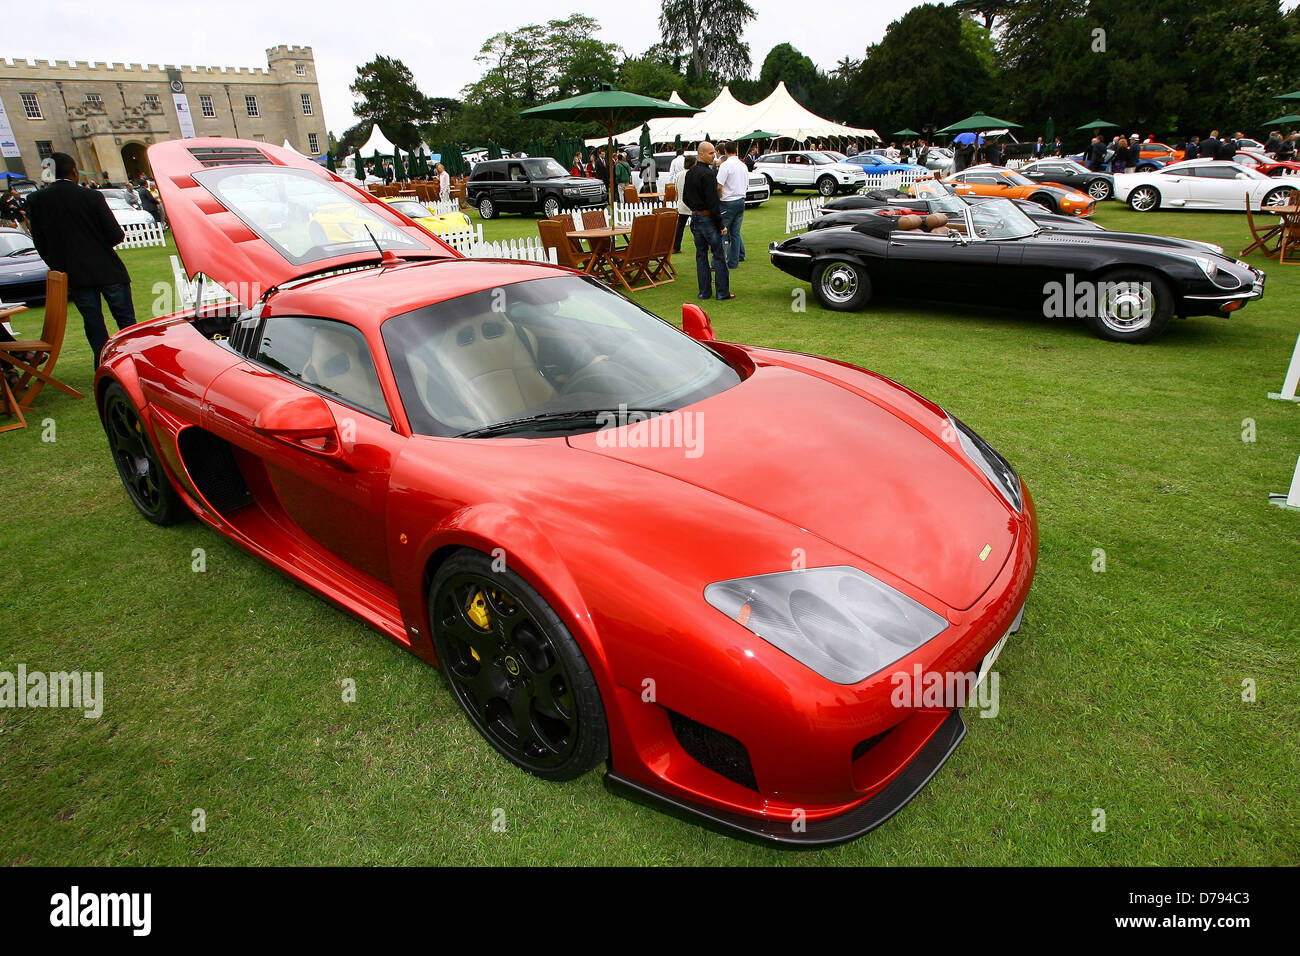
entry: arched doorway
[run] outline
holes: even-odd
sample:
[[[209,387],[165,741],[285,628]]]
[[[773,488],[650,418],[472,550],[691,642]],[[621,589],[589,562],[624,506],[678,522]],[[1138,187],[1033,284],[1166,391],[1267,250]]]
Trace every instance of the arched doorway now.
[[[144,145],[136,142],[132,142],[124,145],[121,149],[121,156],[127,179],[134,180],[142,176],[149,176],[150,172]]]

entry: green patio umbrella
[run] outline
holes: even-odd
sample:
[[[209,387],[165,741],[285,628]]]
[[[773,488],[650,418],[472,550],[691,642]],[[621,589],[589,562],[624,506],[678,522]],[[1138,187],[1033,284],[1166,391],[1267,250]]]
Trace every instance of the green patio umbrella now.
[[[736,137],[737,142],[754,140],[775,139],[775,134],[760,130],[756,130],[743,136]]]
[[[1114,123],[1100,119],[1097,119],[1089,123],[1080,126],[1076,128],[1079,131],[1097,130],[1109,128],[1119,128],[1119,124]]]
[[[364,161],[359,151],[354,154],[354,166],[357,179],[359,183],[364,184],[365,174],[364,165]]]
[[[384,179],[382,158],[377,148],[373,158],[374,170],[374,174],[382,180]]]
[[[609,198],[612,206],[614,197],[613,180],[613,145],[614,132],[659,117],[677,117],[692,116],[700,110],[691,106],[671,102],[615,89],[607,84],[600,84],[595,91],[522,111],[520,115],[543,119],[570,120],[597,124],[606,131],[610,149],[609,177]]]
[[[502,156],[502,151],[500,146],[493,141],[489,141],[487,159],[500,159]]]
[[[331,172],[336,172],[336,165],[333,153],[328,153],[326,163],[327,169]]]
[[[406,178],[406,174],[400,153],[400,149],[394,146],[394,155],[393,159],[394,177],[395,182],[400,182]]]
[[[643,123],[639,143],[642,157],[652,152],[653,146],[651,139],[650,129],[648,123]]]
[[[890,135],[899,136],[920,136],[921,134],[916,131],[909,128],[904,128],[893,133]]]
[[[680,133],[675,135],[674,140],[673,146],[674,152],[679,151],[683,149],[681,137]]]
[[[1045,125],[1044,134],[1044,139],[1050,142],[1054,140],[1055,136],[1055,125],[1053,117],[1049,116]]]
[[[1287,114],[1267,121],[1259,125],[1262,127],[1300,123],[1300,115],[1294,114]]]
[[[1274,97],[1275,99],[1288,100],[1300,100],[1300,91],[1294,91],[1286,94],[1282,94]]]
[[[1020,124],[990,116],[982,112],[977,112],[968,117],[938,131],[942,133],[979,132],[988,130],[1006,128],[1022,128]]]

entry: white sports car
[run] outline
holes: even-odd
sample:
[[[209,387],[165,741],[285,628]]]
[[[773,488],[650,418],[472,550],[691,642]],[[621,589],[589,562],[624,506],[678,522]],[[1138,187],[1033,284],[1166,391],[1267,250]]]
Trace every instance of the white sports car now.
[[[1300,178],[1268,176],[1255,169],[1235,162],[1198,159],[1169,164],[1158,171],[1114,175],[1115,197],[1126,202],[1135,211],[1146,212],[1162,209],[1190,209],[1242,211],[1248,197],[1252,209],[1268,206],[1286,205],[1291,192],[1300,189]]]

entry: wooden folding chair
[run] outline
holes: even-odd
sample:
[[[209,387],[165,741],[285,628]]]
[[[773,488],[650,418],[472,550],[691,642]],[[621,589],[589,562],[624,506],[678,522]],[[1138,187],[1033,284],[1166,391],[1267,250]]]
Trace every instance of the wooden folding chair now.
[[[1292,205],[1292,210],[1281,214],[1281,240],[1278,247],[1279,263],[1284,264],[1297,264],[1300,260],[1295,259],[1295,248],[1300,245],[1300,211]],[[1289,252],[1292,258],[1288,259]]]
[[[1282,219],[1262,233],[1256,225],[1248,192],[1245,201],[1247,225],[1253,240],[1250,244],[1240,252],[1239,257],[1243,258],[1252,251],[1259,249],[1269,258],[1278,255],[1278,249],[1276,245],[1270,245],[1281,234],[1284,224]]]
[[[631,204],[637,204],[640,200],[639,195],[635,187],[631,183],[623,185],[622,190],[624,203]]]
[[[668,204],[676,203],[678,198],[675,183],[669,182],[664,187],[664,202]]]
[[[26,427],[23,412],[30,410],[32,402],[43,386],[48,383],[75,398],[83,398],[83,394],[56,379],[52,374],[63,344],[66,329],[68,309],[67,278],[63,272],[50,271],[47,275],[45,318],[40,339],[0,342],[0,379],[4,379],[3,392],[10,413],[16,415],[20,423],[6,426],[0,430],[9,430],[16,427]],[[11,367],[20,373],[17,384],[12,387],[4,374]]]
[[[652,254],[650,258],[650,277],[657,282],[672,281],[676,273],[671,261],[676,230],[677,213],[671,209],[666,210],[658,210],[653,217],[656,221],[656,228]]]
[[[658,226],[659,216],[644,215],[633,218],[628,244],[624,249],[612,251],[610,256],[615,268],[615,276],[629,292],[637,288],[648,288],[658,284],[650,275],[650,268]],[[638,284],[638,280],[644,280],[644,284]]]
[[[557,264],[585,272],[594,253],[584,253],[578,243],[567,236],[567,229],[562,221],[554,219],[543,219],[538,222],[539,233],[543,246],[557,249]]]
[[[581,215],[583,228],[587,229],[606,228],[608,224],[606,218],[605,209],[589,209],[582,211]]]

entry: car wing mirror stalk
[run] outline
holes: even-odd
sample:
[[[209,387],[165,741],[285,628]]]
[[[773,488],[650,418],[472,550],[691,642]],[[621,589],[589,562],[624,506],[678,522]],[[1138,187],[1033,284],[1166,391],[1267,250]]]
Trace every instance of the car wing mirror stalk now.
[[[342,470],[355,470],[345,455],[337,424],[327,404],[318,394],[308,394],[276,401],[260,409],[252,423],[255,431],[329,463]]]

